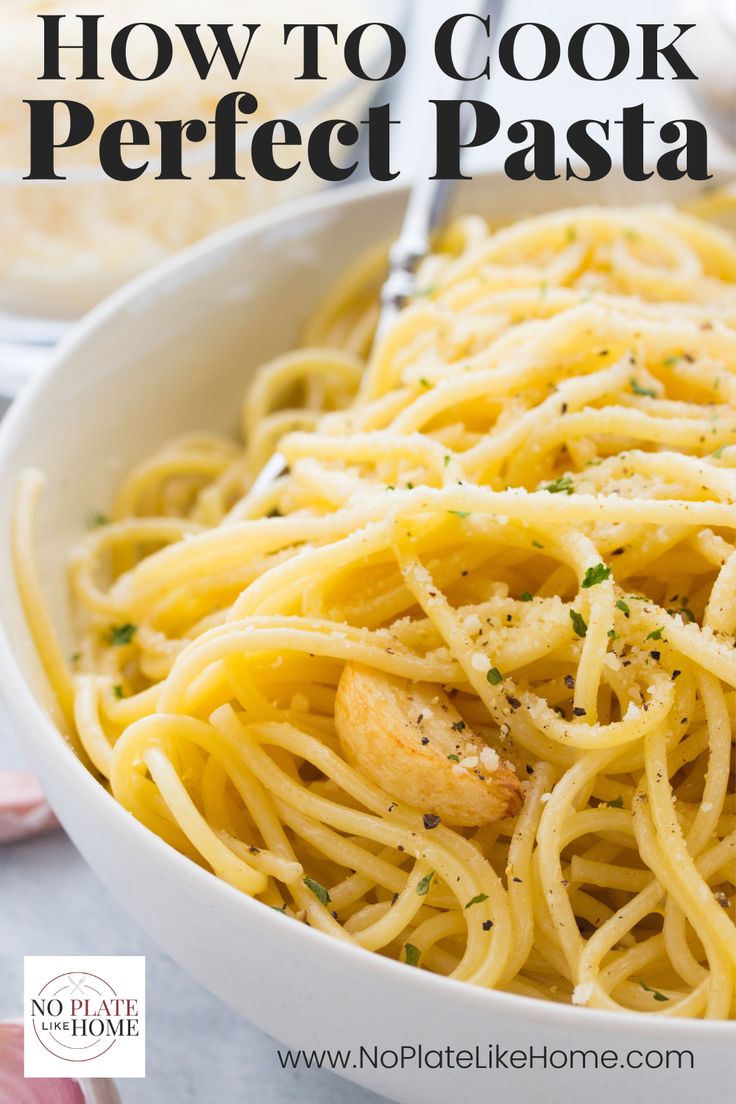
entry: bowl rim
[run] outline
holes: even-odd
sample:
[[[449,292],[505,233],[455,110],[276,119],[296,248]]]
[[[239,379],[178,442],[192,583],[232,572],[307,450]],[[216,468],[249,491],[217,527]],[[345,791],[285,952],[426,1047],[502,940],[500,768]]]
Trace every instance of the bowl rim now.
[[[173,876],[190,880],[218,908],[230,911],[241,910],[253,927],[274,934],[277,924],[285,924],[283,938],[303,945],[304,951],[333,956],[339,965],[352,971],[357,984],[365,970],[378,975],[387,985],[411,990],[429,1000],[462,1005],[479,1014],[508,1016],[541,1026],[560,1016],[570,1030],[621,1031],[635,1024],[643,1042],[734,1042],[736,1023],[579,1007],[488,989],[418,969],[348,943],[300,923],[290,922],[254,898],[247,896],[176,851],[127,812],[81,762],[35,695],[14,653],[5,619],[0,616],[0,692],[10,712],[22,722],[21,729],[34,731],[33,741],[89,808],[137,847],[151,849],[157,861],[167,865]],[[387,194],[408,193],[409,185],[398,181],[388,185],[372,181],[318,194],[225,228],[164,261],[118,290],[96,307],[63,338],[47,366],[13,405],[0,426],[0,475],[11,462],[16,439],[27,436],[36,402],[49,383],[73,369],[75,351],[112,319],[177,274],[196,273],[203,261],[235,247],[241,251],[246,242],[285,222],[294,226],[325,210],[338,208],[342,216],[366,201],[383,199]],[[473,174],[490,185],[505,180],[501,170],[491,169]],[[18,589],[13,572],[4,583]]]

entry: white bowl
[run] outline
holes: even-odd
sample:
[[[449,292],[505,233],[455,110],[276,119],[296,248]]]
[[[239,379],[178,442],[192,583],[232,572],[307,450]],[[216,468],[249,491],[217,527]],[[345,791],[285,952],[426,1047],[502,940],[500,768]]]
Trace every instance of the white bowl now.
[[[723,1104],[736,1075],[734,1025],[615,1014],[556,1006],[459,984],[356,949],[287,919],[244,896],[176,853],[128,815],[79,763],[53,724],[49,690],[36,657],[15,586],[9,547],[10,514],[17,475],[30,464],[49,474],[39,518],[38,540],[43,576],[57,624],[66,624],[65,556],[91,509],[105,506],[121,473],[172,434],[204,428],[235,430],[240,399],[252,369],[263,359],[294,346],[302,323],[328,286],[366,248],[396,231],[406,196],[401,189],[370,186],[322,196],[224,232],[135,282],[97,309],[60,348],[53,365],[12,410],[0,434],[0,683],[22,738],[54,808],[73,841],[114,896],[170,955],[234,1009],[291,1047],[354,1050],[343,1075],[402,1102],[473,1104],[493,1096],[514,1102],[594,1100],[610,1104],[626,1093],[628,1104],[666,1098],[669,1104]],[[421,1044],[424,1048],[489,1049],[558,1050],[693,1051],[696,1070],[593,1069],[541,1069],[445,1069],[390,1068],[392,1051]],[[645,187],[562,183],[518,186],[492,173],[462,187],[461,208],[505,218],[577,202],[642,200],[653,196]],[[357,1069],[360,1046],[387,1052],[382,1067]],[[683,199],[688,186],[680,184],[670,194]]]

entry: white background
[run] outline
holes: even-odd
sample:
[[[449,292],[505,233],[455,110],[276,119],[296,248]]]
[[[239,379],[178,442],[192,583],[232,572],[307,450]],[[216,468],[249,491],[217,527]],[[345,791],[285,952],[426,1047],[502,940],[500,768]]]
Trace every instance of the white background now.
[[[226,1104],[233,1102],[324,1104],[364,1104],[379,1099],[326,1073],[282,1071],[278,1062],[275,1043],[238,1018],[183,973],[138,930],[100,886],[64,836],[58,835],[4,849],[0,856],[0,1017],[17,1017],[21,1010],[23,956],[47,954],[146,954],[148,967],[148,1076],[145,1082],[120,1082],[124,1104]],[[622,105],[645,102],[648,116],[658,121],[695,113],[683,98],[683,89],[666,82],[651,86],[636,81],[635,50],[630,71],[614,82],[597,84],[572,83],[564,68],[542,84],[519,84],[500,74],[485,92],[507,122],[530,117],[547,118],[562,130],[580,116],[601,118],[616,117]],[[421,26],[411,34],[406,86],[396,105],[401,118],[417,119],[403,130],[408,141],[398,152],[402,169],[415,163],[426,144],[426,128],[432,120],[421,104],[438,93],[431,47],[433,31],[447,14],[470,9],[459,0],[411,0],[414,13],[421,14]],[[510,0],[506,22],[541,21],[553,26],[564,43],[570,31],[587,22],[608,20],[633,32],[637,22],[673,22],[677,0]],[[0,716],[0,765],[17,765],[23,760]],[[483,161],[499,160],[494,148],[484,153]],[[589,1098],[582,1082],[580,1102]]]

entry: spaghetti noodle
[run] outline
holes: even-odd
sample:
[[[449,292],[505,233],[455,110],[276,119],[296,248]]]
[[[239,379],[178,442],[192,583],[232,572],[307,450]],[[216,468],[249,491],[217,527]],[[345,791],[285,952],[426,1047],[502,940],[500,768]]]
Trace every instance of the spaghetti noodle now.
[[[493,232],[477,217],[451,225],[420,273],[422,291],[372,352],[383,250],[347,276],[310,325],[307,347],[262,369],[244,405],[245,450],[229,440],[197,436],[175,441],[127,476],[111,512],[73,550],[70,580],[83,621],[79,656],[69,667],[46,616],[30,549],[33,503],[42,479],[28,472],[19,495],[15,556],[26,608],[76,748],[121,804],[164,840],[238,889],[291,917],[369,950],[479,985],[555,1001],[668,1016],[727,1018],[734,1014],[736,809],[731,772],[736,704],[736,244],[725,230],[670,208],[557,211]],[[278,443],[291,471],[259,497],[249,493],[253,478]]]

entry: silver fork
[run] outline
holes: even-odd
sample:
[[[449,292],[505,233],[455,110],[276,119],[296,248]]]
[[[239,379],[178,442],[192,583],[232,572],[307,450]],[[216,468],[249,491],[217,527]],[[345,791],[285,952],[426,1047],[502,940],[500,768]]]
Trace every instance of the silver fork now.
[[[429,251],[433,233],[442,224],[456,181],[429,179],[419,172],[412,184],[402,227],[389,255],[389,272],[381,293],[381,311],[376,332],[376,341],[380,339],[412,297],[416,287],[416,275],[419,265]],[[271,489],[275,481],[288,471],[287,461],[280,452],[276,452],[265,465],[253,483],[250,493],[258,495]],[[458,71],[475,71],[474,66],[482,63],[490,44],[483,34],[469,36]],[[504,5],[502,0],[485,0],[467,7],[470,12],[483,18],[490,14],[493,26],[497,28]],[[449,99],[465,99],[470,85],[466,82],[457,82]]]

